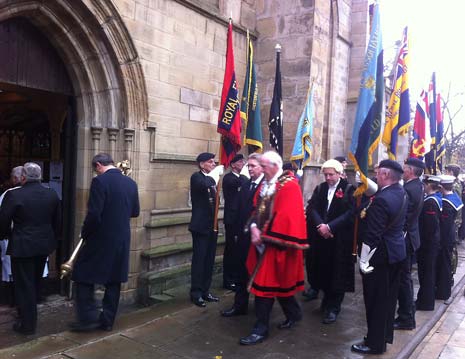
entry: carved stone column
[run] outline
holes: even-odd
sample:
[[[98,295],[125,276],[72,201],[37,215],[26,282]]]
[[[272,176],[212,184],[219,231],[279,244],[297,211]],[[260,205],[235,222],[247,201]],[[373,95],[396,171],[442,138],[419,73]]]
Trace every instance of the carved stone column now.
[[[133,160],[132,156],[133,150],[133,146],[135,130],[133,129],[126,128],[125,130],[124,128],[124,158],[121,159],[123,160],[128,159],[130,162],[132,166],[132,160]]]
[[[117,160],[115,159],[116,155],[116,144],[119,131],[119,129],[113,128],[109,128],[107,129],[108,133],[109,147],[109,152],[114,161],[116,162]]]
[[[100,141],[101,137],[102,129],[101,127],[91,127],[92,143],[95,154],[99,153],[100,151]]]

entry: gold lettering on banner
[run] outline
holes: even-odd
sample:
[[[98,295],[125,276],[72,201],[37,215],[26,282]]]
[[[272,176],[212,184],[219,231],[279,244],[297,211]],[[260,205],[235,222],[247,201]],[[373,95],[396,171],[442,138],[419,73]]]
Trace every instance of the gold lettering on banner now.
[[[231,122],[237,110],[237,108],[239,104],[239,100],[237,99],[233,99],[229,98],[227,103],[226,104],[224,113],[221,122],[227,125],[231,125]]]

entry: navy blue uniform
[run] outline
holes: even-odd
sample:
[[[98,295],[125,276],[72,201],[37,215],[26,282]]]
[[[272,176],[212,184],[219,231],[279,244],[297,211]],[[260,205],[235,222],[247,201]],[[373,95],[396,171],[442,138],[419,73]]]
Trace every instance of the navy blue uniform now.
[[[191,177],[190,182],[190,189],[192,205],[192,215],[189,227],[193,240],[193,252],[191,270],[191,286],[190,293],[191,299],[200,298],[208,294],[212,279],[213,268],[216,254],[217,235],[214,231],[214,212],[216,193],[216,184],[214,179],[199,171],[194,173]]]
[[[399,284],[401,263],[406,257],[405,241],[403,234],[403,230],[406,216],[407,200],[405,192],[400,184],[393,184],[378,191],[374,196],[370,206],[366,211],[366,217],[360,221],[363,227],[362,236],[362,242],[372,248],[378,248],[369,262],[374,268],[373,272],[366,274],[362,274],[364,300],[366,309],[367,327],[366,345],[376,352],[385,352],[387,343],[393,343],[393,327]]]
[[[223,286],[227,287],[229,285],[236,284],[238,277],[237,247],[238,236],[242,229],[239,225],[240,209],[240,201],[242,185],[248,181],[247,177],[230,172],[224,176],[222,182],[224,201],[224,216],[223,221],[225,228],[225,245],[223,259]]]
[[[420,246],[420,239],[418,223],[418,219],[422,209],[424,197],[424,189],[423,184],[417,177],[405,183],[404,188],[408,196],[407,216],[404,228],[405,236],[406,254],[406,258],[401,268],[399,292],[398,297],[399,306],[398,309],[398,316],[397,320],[412,327],[415,327],[415,312],[413,288],[413,283],[411,273],[413,260],[415,256],[415,253]]]
[[[459,210],[463,207],[461,200],[456,193],[452,193],[443,195],[443,207],[440,224],[441,238],[436,264],[436,299],[446,300],[451,296],[452,276],[453,278],[451,260],[455,237],[456,230],[455,219]]]
[[[440,193],[436,192],[426,197],[419,220],[420,236],[421,245],[417,252],[418,274],[420,287],[417,294],[416,305],[416,310],[434,310],[435,302],[435,290],[436,262],[437,254],[440,243],[440,220],[442,208],[442,197]]]

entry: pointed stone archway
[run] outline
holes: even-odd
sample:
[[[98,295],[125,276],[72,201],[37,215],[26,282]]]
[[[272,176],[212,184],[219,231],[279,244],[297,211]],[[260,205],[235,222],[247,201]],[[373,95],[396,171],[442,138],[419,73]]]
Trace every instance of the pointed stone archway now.
[[[92,152],[105,150],[111,152],[117,159],[128,158],[134,161],[137,168],[137,159],[132,157],[135,130],[145,128],[148,116],[147,94],[141,64],[130,36],[116,8],[110,0],[16,0],[0,0],[0,22],[15,17],[24,17],[42,31],[57,50],[65,65],[72,83],[76,104],[76,116],[79,128],[78,138],[81,148]],[[78,174],[81,166],[86,174],[90,153],[80,152],[78,156]],[[86,181],[84,177],[78,184]]]

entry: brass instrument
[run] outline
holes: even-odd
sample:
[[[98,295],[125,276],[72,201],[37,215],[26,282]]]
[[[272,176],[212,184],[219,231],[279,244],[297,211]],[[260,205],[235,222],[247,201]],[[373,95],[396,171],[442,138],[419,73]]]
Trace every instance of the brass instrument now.
[[[83,246],[84,242],[83,238],[80,235],[80,239],[71,256],[69,260],[62,264],[60,268],[60,280],[70,275],[73,271],[74,263],[80,251]],[[121,170],[122,174],[126,176],[130,175],[132,171],[129,160],[124,160],[117,163],[115,167]]]
[[[70,275],[73,269],[75,260],[80,250],[84,243],[84,241],[82,237],[80,237],[80,239],[71,256],[69,260],[61,265],[60,278],[61,279],[62,279],[67,276]]]

